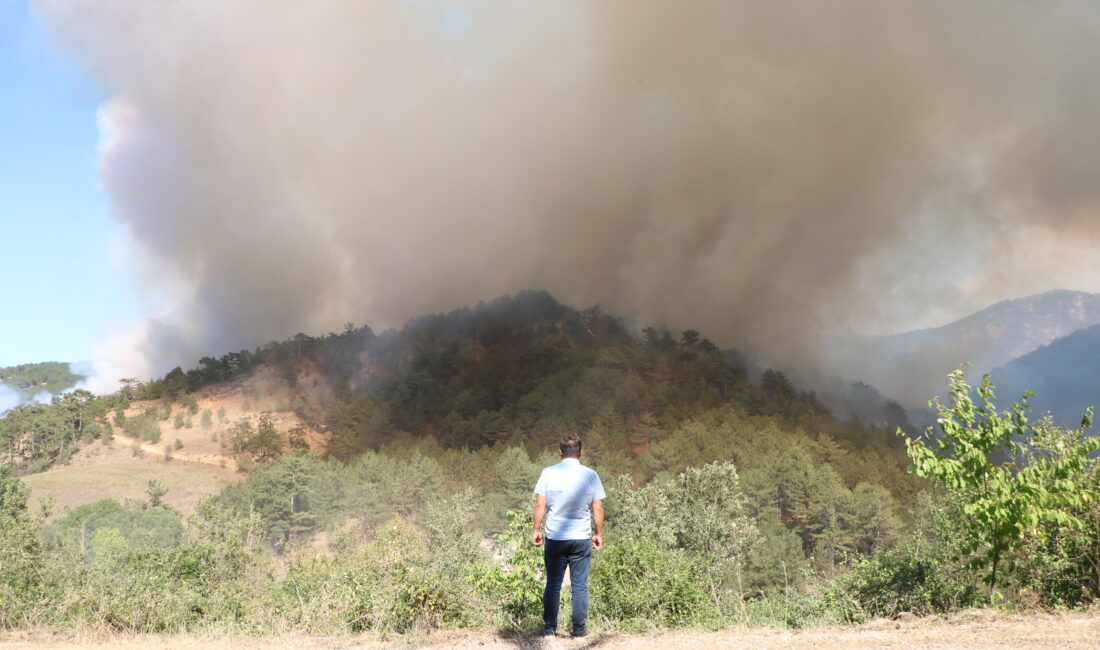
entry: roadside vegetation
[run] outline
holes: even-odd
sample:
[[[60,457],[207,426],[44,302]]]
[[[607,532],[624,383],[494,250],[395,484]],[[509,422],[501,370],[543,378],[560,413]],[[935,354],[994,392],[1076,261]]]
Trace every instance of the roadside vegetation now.
[[[199,371],[177,371],[150,383],[129,382],[117,396],[70,398],[85,407],[78,432],[71,416],[35,429],[21,410],[0,421],[15,452],[0,472],[0,624],[8,628],[89,628],[133,632],[219,631],[246,634],[397,632],[443,628],[536,629],[541,609],[541,555],[529,542],[531,489],[541,467],[556,461],[553,444],[563,431],[578,431],[586,444],[582,461],[598,469],[608,489],[606,547],[594,560],[590,582],[593,625],[608,632],[688,627],[715,629],[744,624],[789,627],[861,622],[908,612],[922,615],[988,605],[1018,608],[1088,607],[1100,594],[1100,522],[1097,439],[1087,436],[1091,412],[1074,431],[1029,416],[1026,401],[1001,408],[987,379],[975,391],[955,372],[935,430],[916,436],[894,404],[879,405],[896,419],[882,427],[834,418],[812,393],[800,393],[780,371],[750,369],[736,353],[720,351],[696,333],[646,330],[635,340],[622,323],[595,310],[571,311],[543,294],[523,294],[477,308],[423,319],[377,337],[365,327],[319,339],[302,336],[251,353],[204,360]],[[105,500],[55,513],[29,508],[25,486],[14,471],[62,461],[64,447],[123,426],[140,433],[169,417],[162,406],[120,420],[118,404],[154,399],[182,404],[202,427],[213,423],[214,413],[200,413],[192,391],[252,371],[258,363],[281,372],[280,399],[303,420],[328,432],[331,446],[322,454],[276,435],[266,415],[233,425],[224,443],[248,462],[247,479],[201,501],[188,514],[165,506],[166,486],[151,480],[143,493],[123,502]],[[326,390],[307,389],[302,379],[308,368],[325,378]],[[64,396],[47,408],[65,409]]]

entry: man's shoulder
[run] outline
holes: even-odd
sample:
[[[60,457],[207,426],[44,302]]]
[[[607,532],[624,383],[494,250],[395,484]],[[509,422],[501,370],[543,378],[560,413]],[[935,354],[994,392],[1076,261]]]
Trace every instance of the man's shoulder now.
[[[587,474],[595,475],[599,476],[595,469],[592,468],[588,466],[583,465],[579,466],[581,467],[582,471],[586,473]]]

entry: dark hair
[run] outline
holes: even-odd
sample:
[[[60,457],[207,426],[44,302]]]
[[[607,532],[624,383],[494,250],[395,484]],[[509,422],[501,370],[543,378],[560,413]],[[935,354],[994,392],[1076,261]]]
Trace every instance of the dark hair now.
[[[559,443],[559,447],[563,457],[570,458],[579,458],[581,451],[582,443],[579,437],[574,434],[569,434],[560,439]]]

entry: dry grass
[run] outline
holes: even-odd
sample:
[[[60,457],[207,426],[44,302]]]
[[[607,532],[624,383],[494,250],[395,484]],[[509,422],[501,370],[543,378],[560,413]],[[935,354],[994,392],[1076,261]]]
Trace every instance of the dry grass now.
[[[230,467],[222,468],[215,465],[183,462],[179,460],[165,461],[162,455],[147,454],[136,458],[128,445],[119,443],[109,446],[97,442],[82,450],[74,459],[71,465],[59,466],[45,472],[21,477],[31,491],[31,506],[36,509],[38,501],[48,495],[53,496],[57,503],[56,512],[109,498],[122,503],[129,498],[146,501],[146,488],[149,480],[157,480],[170,490],[164,498],[164,503],[188,513],[203,495],[217,493],[225,486],[241,480],[243,476]]]
[[[449,631],[404,636],[316,637],[299,636],[239,637],[191,635],[124,635],[85,633],[66,636],[26,633],[0,635],[0,648],[32,648],[81,649],[110,647],[164,649],[172,648],[214,650],[234,648],[254,649],[291,648],[429,648],[578,650],[585,648],[652,650],[668,648],[751,648],[767,650],[905,648],[922,649],[1047,648],[1090,649],[1100,647],[1100,613],[1006,615],[985,611],[961,613],[946,619],[934,617],[902,621],[881,620],[859,626],[821,628],[797,631],[756,628],[734,629],[717,632],[681,631],[634,635],[597,633],[580,640],[562,636],[546,639],[528,635],[512,635],[483,631]]]

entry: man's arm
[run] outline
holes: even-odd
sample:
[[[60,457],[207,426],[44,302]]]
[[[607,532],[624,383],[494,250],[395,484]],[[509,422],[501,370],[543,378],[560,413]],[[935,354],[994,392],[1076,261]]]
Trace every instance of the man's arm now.
[[[533,546],[541,546],[543,542],[542,527],[544,517],[546,512],[547,500],[545,495],[536,495],[533,512],[534,528],[532,539]],[[601,511],[601,526],[602,524],[602,509]]]
[[[602,547],[602,535],[604,519],[604,509],[602,500],[592,501],[592,516],[595,528],[595,533],[592,538],[593,548],[597,550]]]

